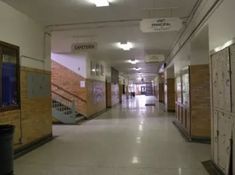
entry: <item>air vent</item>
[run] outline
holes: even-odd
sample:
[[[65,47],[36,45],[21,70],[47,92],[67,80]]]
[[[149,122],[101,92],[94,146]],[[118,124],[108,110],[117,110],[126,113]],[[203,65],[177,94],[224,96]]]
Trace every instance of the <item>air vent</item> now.
[[[74,43],[72,46],[72,51],[79,51],[88,50],[92,50],[97,49],[97,43],[93,42],[94,43]]]
[[[165,61],[165,56],[164,55],[156,54],[152,54],[150,55],[146,55],[145,58],[145,63],[160,63],[164,61]]]

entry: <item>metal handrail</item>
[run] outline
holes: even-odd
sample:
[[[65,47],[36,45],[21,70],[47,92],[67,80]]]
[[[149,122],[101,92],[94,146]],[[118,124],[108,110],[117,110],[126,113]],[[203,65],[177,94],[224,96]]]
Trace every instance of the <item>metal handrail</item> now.
[[[60,86],[54,83],[52,83],[52,87],[53,86],[59,89],[60,90],[61,90],[66,93],[76,98],[85,103],[86,103],[88,102],[77,95],[73,93],[72,93]]]
[[[71,100],[53,91],[52,92],[52,99],[53,99],[52,103],[52,107],[59,111],[64,113],[66,117],[68,115],[72,117],[76,117],[76,111],[77,111],[76,109],[75,100]]]

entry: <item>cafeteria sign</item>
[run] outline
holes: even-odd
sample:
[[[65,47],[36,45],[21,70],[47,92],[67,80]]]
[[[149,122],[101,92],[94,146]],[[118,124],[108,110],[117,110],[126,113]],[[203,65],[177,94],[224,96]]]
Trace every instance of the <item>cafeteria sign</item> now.
[[[156,32],[162,32],[179,31],[182,27],[182,20],[179,18],[151,18],[147,19],[143,19],[140,23],[140,27],[141,31],[145,33]]]

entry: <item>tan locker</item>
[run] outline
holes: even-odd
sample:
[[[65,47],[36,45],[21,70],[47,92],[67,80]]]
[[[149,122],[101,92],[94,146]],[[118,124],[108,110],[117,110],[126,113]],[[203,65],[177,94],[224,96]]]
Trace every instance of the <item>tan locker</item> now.
[[[214,124],[213,131],[213,136],[214,136],[212,141],[213,145],[213,159],[216,164],[218,164],[218,118],[219,112],[215,110],[214,113],[213,118],[214,116],[213,121],[213,126]]]
[[[233,124],[232,117],[231,118],[230,114],[226,114],[223,112],[219,112],[218,119],[218,132],[219,130],[218,139],[218,160],[218,165],[223,171],[225,173],[228,166],[230,153],[230,145],[231,133]]]
[[[232,88],[232,112],[235,113],[235,45],[234,45],[230,47],[232,48],[230,50],[231,56],[231,71],[232,75],[231,73]]]
[[[217,53],[213,55],[211,60],[212,74],[212,80],[213,96],[213,103],[214,107],[220,108],[219,107],[219,85],[218,87],[219,83],[219,79],[218,66],[219,68],[218,64],[219,66],[218,60],[220,53]]]
[[[218,82],[217,87],[218,85],[217,89],[218,87],[218,94],[215,95],[219,96],[217,98],[218,102],[218,106],[215,106],[221,109],[224,109],[224,84],[223,71],[224,73],[223,68],[224,68],[223,65],[223,51],[221,51],[218,56],[217,63],[216,67],[218,76]]]
[[[230,112],[231,110],[231,89],[230,70],[230,66],[229,49],[227,48],[222,51],[217,53],[212,56],[212,65],[213,93],[213,101],[214,107]]]
[[[231,69],[230,68],[230,63],[229,50],[228,48],[223,51],[222,52],[222,66],[220,67],[223,67],[222,72],[222,82],[224,86],[223,87],[223,97],[221,101],[222,102],[223,100],[223,104],[222,105],[225,111],[230,112],[231,112],[231,82],[230,73]]]

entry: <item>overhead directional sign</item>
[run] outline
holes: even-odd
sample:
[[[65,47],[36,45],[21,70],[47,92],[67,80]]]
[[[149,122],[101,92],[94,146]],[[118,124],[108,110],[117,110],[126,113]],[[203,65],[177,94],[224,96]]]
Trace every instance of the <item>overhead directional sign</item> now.
[[[72,51],[77,51],[88,50],[92,50],[97,48],[97,43],[95,42],[90,42],[92,43],[85,42],[87,43],[76,43],[72,44]]]
[[[178,31],[183,27],[182,20],[179,18],[173,17],[171,18],[155,18],[143,19],[140,23],[140,27],[141,31],[145,33],[156,32],[163,32]]]

